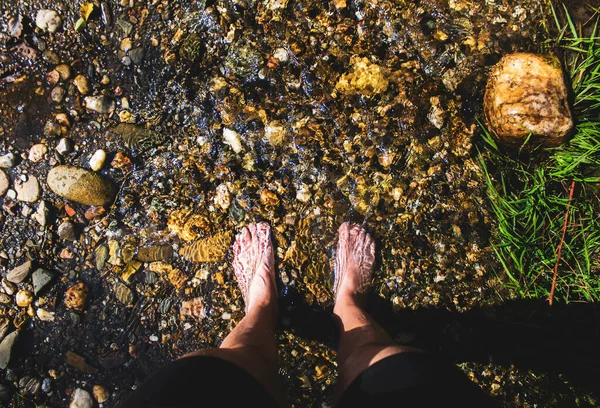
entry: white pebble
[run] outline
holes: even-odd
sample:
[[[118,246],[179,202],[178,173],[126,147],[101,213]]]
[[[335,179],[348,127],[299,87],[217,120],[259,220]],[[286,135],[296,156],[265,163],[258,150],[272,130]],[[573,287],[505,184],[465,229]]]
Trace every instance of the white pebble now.
[[[56,11],[52,10],[39,10],[36,16],[36,26],[41,29],[48,31],[51,33],[55,33],[62,24],[62,20]]]
[[[46,145],[42,144],[36,144],[31,147],[29,151],[28,158],[31,161],[35,163],[39,162],[43,159],[45,154],[46,154],[48,149],[47,149]]]
[[[279,61],[279,62],[284,63],[289,61],[289,55],[287,51],[283,48],[277,48],[273,54],[273,57]]]
[[[90,160],[90,168],[94,171],[99,171],[103,166],[105,162],[106,158],[106,153],[103,149],[98,149],[93,155]]]
[[[78,387],[74,392],[72,400],[68,408],[92,408],[94,403],[92,398],[88,392]]]
[[[62,155],[63,155],[72,151],[70,140],[66,138],[61,138],[57,146],[56,145],[56,150]]]
[[[240,153],[242,150],[240,135],[236,132],[230,129],[226,128],[223,129],[223,134],[225,141],[225,143],[229,145],[235,153]]]
[[[155,335],[151,335],[149,338],[150,341],[154,342],[158,342],[159,338]]]

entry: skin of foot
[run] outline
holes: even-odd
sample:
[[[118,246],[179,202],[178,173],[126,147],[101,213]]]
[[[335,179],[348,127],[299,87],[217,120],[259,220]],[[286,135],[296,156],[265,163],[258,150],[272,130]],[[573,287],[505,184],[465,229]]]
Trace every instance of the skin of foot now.
[[[368,290],[371,282],[373,269],[375,261],[375,243],[365,229],[358,225],[345,222],[339,228],[338,232],[339,236],[335,268],[335,280],[333,289],[336,302],[351,299],[362,305],[365,294]]]
[[[233,264],[234,272],[244,299],[247,315],[254,307],[265,307],[277,302],[274,266],[274,253],[271,238],[271,228],[265,221],[255,224],[250,224],[237,235],[233,248],[234,257]]]

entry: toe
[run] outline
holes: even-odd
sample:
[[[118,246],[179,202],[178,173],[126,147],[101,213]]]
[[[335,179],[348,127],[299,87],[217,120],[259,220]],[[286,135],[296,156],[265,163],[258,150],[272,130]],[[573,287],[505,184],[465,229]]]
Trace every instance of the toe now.
[[[251,240],[251,234],[248,228],[244,226],[242,230],[239,235],[238,233],[238,237],[240,240],[240,244],[242,247],[249,244]]]
[[[347,222],[343,222],[340,226],[338,230],[339,239],[342,240],[348,240],[349,236],[349,223]]]

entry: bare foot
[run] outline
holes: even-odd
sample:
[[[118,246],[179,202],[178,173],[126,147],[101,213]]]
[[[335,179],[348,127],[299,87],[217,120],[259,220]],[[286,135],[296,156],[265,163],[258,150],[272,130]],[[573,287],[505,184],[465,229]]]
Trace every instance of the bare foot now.
[[[336,303],[341,299],[348,299],[348,296],[358,302],[362,301],[363,296],[369,288],[371,281],[373,268],[375,260],[375,244],[370,235],[361,226],[344,222],[339,228],[338,232],[339,236],[334,273],[335,275],[335,280],[333,289]]]
[[[234,272],[246,306],[246,313],[257,306],[268,306],[276,302],[276,288],[274,270],[274,256],[270,226],[264,222],[256,224],[250,224],[237,235],[233,248],[234,256],[233,264]]]

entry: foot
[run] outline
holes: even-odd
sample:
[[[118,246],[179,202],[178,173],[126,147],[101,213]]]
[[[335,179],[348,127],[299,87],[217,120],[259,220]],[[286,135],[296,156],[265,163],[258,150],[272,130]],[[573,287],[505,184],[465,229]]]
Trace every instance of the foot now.
[[[375,245],[373,240],[363,227],[345,222],[340,227],[338,231],[339,236],[334,273],[335,275],[335,280],[333,289],[336,305],[341,301],[350,300],[354,302],[362,302],[364,295],[370,286],[375,258]]]
[[[270,226],[266,223],[262,222],[257,224],[250,224],[237,235],[233,248],[234,255],[233,266],[235,275],[245,303],[247,315],[254,307],[265,307],[276,303],[276,288],[274,270],[274,256]]]

